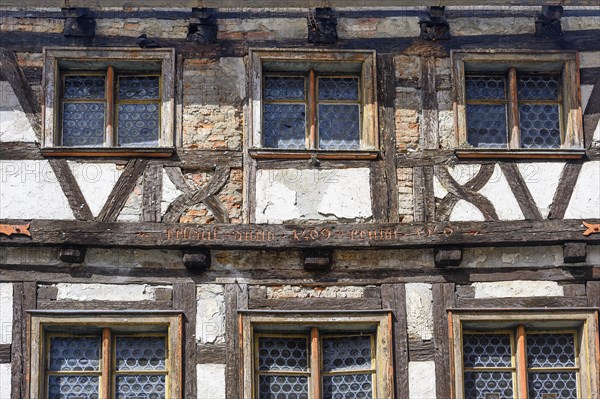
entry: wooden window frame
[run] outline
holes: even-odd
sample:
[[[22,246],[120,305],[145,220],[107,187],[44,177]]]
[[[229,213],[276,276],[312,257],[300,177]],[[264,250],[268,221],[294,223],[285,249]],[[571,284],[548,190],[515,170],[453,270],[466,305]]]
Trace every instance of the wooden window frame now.
[[[175,49],[105,48],[56,48],[50,47],[43,50],[44,57],[42,122],[43,128],[42,153],[47,156],[122,156],[167,157],[172,155],[174,148],[175,97],[174,93],[175,67]],[[158,145],[150,147],[117,147],[116,135],[117,131],[116,112],[117,104],[126,100],[118,100],[114,91],[119,76],[140,75],[134,69],[115,72],[114,65],[128,65],[132,67],[137,63],[141,64],[147,62],[157,63],[161,66],[154,71],[143,73],[144,76],[159,75],[159,130]],[[106,93],[105,97],[106,111],[104,145],[96,147],[74,147],[61,145],[62,93],[62,81],[64,74],[95,72],[106,77]]]
[[[373,376],[374,398],[381,399],[387,399],[393,397],[394,387],[392,337],[392,313],[387,311],[362,313],[348,312],[295,312],[241,311],[240,316],[242,359],[243,365],[241,373],[243,382],[242,397],[250,399],[256,398],[257,380],[255,370],[257,337],[266,335],[261,330],[268,329],[267,335],[284,336],[299,336],[306,337],[308,341],[309,370],[306,374],[309,378],[309,399],[321,398],[322,378],[322,354],[321,341],[323,337],[340,336],[351,336],[363,332],[373,337],[373,344],[372,351],[375,355],[372,359],[372,370],[368,370]],[[286,326],[286,331],[280,331],[281,326]]]
[[[249,155],[254,158],[271,159],[309,159],[315,157],[322,159],[376,159],[379,153],[378,113],[376,93],[376,79],[375,50],[306,50],[284,49],[250,49],[250,56],[250,120],[248,124],[247,146]],[[301,70],[308,75],[311,70],[318,70],[319,66],[339,64],[355,67],[360,89],[359,97],[361,118],[360,123],[360,148],[356,150],[327,150],[315,148],[318,146],[314,123],[307,123],[307,148],[295,150],[288,149],[266,148],[262,147],[263,137],[262,131],[263,87],[263,67],[265,63],[278,63],[282,65],[302,65]],[[315,119],[314,110],[309,109],[317,102],[307,100],[308,121]],[[316,90],[316,83],[308,87],[307,98],[311,97],[310,93]],[[347,73],[327,72],[320,72],[324,75],[341,76]]]
[[[599,389],[597,375],[599,367],[598,348],[598,309],[549,309],[512,311],[508,310],[482,310],[451,309],[449,313],[450,345],[452,377],[452,399],[464,399],[464,386],[463,382],[464,370],[462,348],[465,331],[475,333],[484,331],[493,332],[510,330],[511,336],[511,347],[514,359],[513,364],[514,392],[515,398],[526,399],[528,395],[527,375],[528,371],[525,350],[525,342],[527,331],[539,332],[543,330],[558,332],[575,332],[576,345],[579,349],[577,360],[578,364],[578,391],[581,398],[596,397]]]
[[[451,57],[454,97],[453,107],[454,111],[454,127],[457,144],[456,155],[461,158],[523,158],[527,159],[540,158],[579,159],[585,155],[579,77],[579,60],[577,51],[534,51],[496,50],[451,50]],[[521,72],[529,73],[544,72],[560,74],[561,79],[560,102],[561,116],[561,148],[537,149],[520,148],[520,131],[518,117],[518,99],[516,93],[517,73]],[[468,143],[467,131],[466,108],[467,104],[465,78],[469,72],[475,74],[502,73],[506,76],[507,102],[507,148],[475,148]]]
[[[45,370],[49,336],[62,335],[65,331],[69,336],[74,328],[83,330],[77,336],[89,335],[84,329],[99,331],[95,335],[101,337],[100,367],[98,373],[100,377],[100,399],[108,399],[114,396],[114,381],[117,374],[114,370],[115,340],[117,336],[146,334],[150,336],[163,335],[167,341],[166,394],[167,399],[178,399],[182,397],[182,316],[180,312],[163,311],[143,312],[96,311],[80,312],[58,311],[30,311],[28,316],[29,330],[29,344],[30,352],[29,367],[27,371],[29,384],[29,397],[42,399],[47,397],[46,374]]]

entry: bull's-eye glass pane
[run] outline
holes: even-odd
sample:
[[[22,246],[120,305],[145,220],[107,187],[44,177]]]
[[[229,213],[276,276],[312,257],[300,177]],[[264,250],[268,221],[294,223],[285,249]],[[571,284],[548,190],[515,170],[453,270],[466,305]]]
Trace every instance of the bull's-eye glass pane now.
[[[358,149],[360,145],[360,106],[357,104],[320,104],[318,109],[319,141],[319,148],[323,149],[338,150],[345,150]]]
[[[85,371],[95,371],[99,370],[100,341],[98,337],[81,338],[71,337],[52,337],[50,340],[49,361],[48,368],[51,371],[66,371],[70,372]]]
[[[467,120],[467,130],[468,142],[475,147],[492,148],[506,148],[507,144],[507,135],[506,104],[467,104],[466,108]]]
[[[66,75],[64,80],[63,99],[105,99],[105,76],[84,76]]]
[[[166,399],[166,377],[163,375],[139,375],[119,375],[116,379],[116,395],[117,399]]]
[[[308,377],[304,376],[276,375],[260,375],[259,380],[258,399],[308,399]]]
[[[550,398],[563,399],[573,399],[577,398],[577,379],[575,371],[561,371],[559,372],[532,372],[528,373],[528,386],[529,394],[528,399],[546,399]]]
[[[270,148],[298,149],[302,149],[306,148],[306,117],[305,104],[264,104],[263,111],[264,146]]]
[[[327,77],[329,78],[318,78],[318,100],[334,100],[359,101],[359,80],[355,77],[333,78]]]
[[[546,333],[542,334],[527,334],[527,365],[529,368],[536,367],[550,368],[559,367],[575,367],[575,339],[574,334],[570,333],[563,334],[551,333]]]
[[[306,371],[308,367],[307,339],[302,338],[266,337],[260,337],[258,341],[259,362],[258,366],[259,370],[284,371]]]
[[[476,76],[471,77],[466,77],[465,82],[467,100],[503,100],[506,98],[505,89],[505,81],[503,77],[483,76],[484,77]]]
[[[305,78],[301,77],[266,77],[264,81],[263,96],[265,100],[305,100]]]
[[[166,345],[164,337],[118,337],[116,340],[116,370],[123,371],[154,370],[154,371],[165,370],[166,366]]]
[[[354,337],[339,337],[325,338],[322,340],[323,362],[323,370],[327,372],[332,371],[340,371],[367,370],[371,369],[371,362],[372,358],[371,349],[371,336],[356,336]]]
[[[517,96],[519,101],[528,100],[558,100],[559,84],[559,80],[557,76],[524,76],[517,79]]]
[[[158,111],[159,108],[157,103],[136,104],[127,103],[118,105],[118,144],[125,147],[132,146],[158,146],[158,141],[159,128]]]
[[[73,375],[53,375],[48,377],[48,383],[49,387],[48,392],[48,399],[99,399],[99,376]]]
[[[519,106],[519,111],[521,134],[521,146],[524,148],[559,148],[561,144],[560,128],[559,105],[547,104],[523,104]]]
[[[514,397],[512,372],[508,371],[501,371],[495,372],[491,371],[473,371],[464,373],[464,390],[466,399],[513,399]]]
[[[465,334],[463,341],[463,348],[464,366],[468,368],[475,367],[512,367],[510,334]]]
[[[143,76],[135,77],[120,77],[119,82],[118,99],[146,100],[159,99],[159,76]]]
[[[62,131],[62,146],[80,146],[85,147],[102,146],[104,140],[105,104],[100,102],[65,102],[63,106]]]
[[[353,374],[349,375],[341,375],[323,376],[323,395],[324,399],[335,399],[339,398],[350,399],[369,399],[373,398],[373,391],[372,374]]]

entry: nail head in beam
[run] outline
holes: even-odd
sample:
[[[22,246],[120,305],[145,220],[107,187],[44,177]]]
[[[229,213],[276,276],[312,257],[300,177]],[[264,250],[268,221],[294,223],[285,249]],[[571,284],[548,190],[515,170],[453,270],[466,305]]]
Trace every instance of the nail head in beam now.
[[[187,269],[194,270],[204,270],[210,268],[211,264],[211,250],[199,250],[195,251],[183,251],[183,261],[184,265]]]
[[[565,242],[563,245],[563,257],[564,263],[581,263],[586,262],[587,254],[586,242]]]
[[[330,270],[332,263],[332,251],[328,249],[321,249],[317,250],[305,250],[303,254],[304,260],[303,264],[306,270]]]
[[[81,247],[61,247],[59,254],[59,258],[62,262],[73,263],[83,263],[85,257],[86,249]]]
[[[454,247],[446,247],[442,248],[438,247],[434,249],[434,258],[435,266],[438,267],[458,266],[461,264],[463,252],[462,248]]]

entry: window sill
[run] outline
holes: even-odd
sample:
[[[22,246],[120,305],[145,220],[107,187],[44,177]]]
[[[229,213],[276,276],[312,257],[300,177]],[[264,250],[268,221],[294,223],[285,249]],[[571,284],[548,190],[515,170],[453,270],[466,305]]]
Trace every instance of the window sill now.
[[[259,159],[309,159],[314,158],[319,159],[342,160],[373,160],[378,158],[379,154],[379,150],[299,150],[265,149],[249,149],[249,154],[252,158]]]
[[[455,150],[456,156],[461,159],[486,159],[490,158],[499,159],[578,159],[583,158],[586,154],[585,149],[506,149],[488,149],[471,148],[467,149],[459,149]]]
[[[96,148],[88,147],[52,147],[50,148],[43,148],[41,151],[44,156],[79,157],[142,157],[161,158],[173,156],[174,151],[174,147],[154,147],[150,148],[140,147],[100,147]]]

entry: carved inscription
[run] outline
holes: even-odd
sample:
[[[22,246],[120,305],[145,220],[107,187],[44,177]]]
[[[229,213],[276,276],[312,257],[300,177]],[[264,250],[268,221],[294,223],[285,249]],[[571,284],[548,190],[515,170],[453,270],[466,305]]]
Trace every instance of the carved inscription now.
[[[319,227],[308,226],[304,227],[291,227],[283,232],[274,232],[266,228],[246,228],[242,226],[236,227],[230,225],[226,228],[212,227],[201,228],[196,226],[192,227],[170,228],[165,230],[165,238],[169,241],[200,241],[217,242],[267,242],[280,241],[293,243],[312,242],[330,243],[366,241],[387,242],[394,243],[406,237],[415,237],[424,239],[435,236],[442,236],[449,237],[456,231],[449,225],[441,226],[418,226],[411,230],[401,230],[392,227],[386,228],[355,228],[343,226]],[[476,235],[483,233],[479,231],[470,231],[466,233]]]

